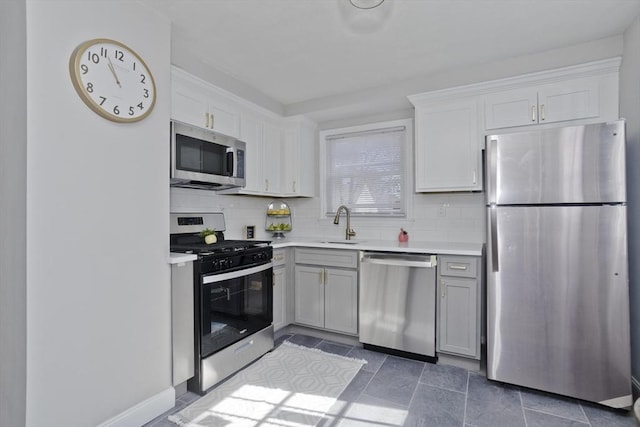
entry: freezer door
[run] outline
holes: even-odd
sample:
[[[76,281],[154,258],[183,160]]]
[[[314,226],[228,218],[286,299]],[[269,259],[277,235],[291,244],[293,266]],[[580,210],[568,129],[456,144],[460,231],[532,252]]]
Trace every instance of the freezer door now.
[[[540,131],[488,136],[486,153],[487,189],[488,204],[544,204],[567,203],[613,203],[626,201],[625,174],[625,151],[624,120],[608,123],[548,129]]]
[[[487,376],[491,379],[619,407],[631,404],[629,315],[626,226],[626,206],[578,207],[546,206],[542,207],[491,207],[488,214],[489,226],[487,277]]]

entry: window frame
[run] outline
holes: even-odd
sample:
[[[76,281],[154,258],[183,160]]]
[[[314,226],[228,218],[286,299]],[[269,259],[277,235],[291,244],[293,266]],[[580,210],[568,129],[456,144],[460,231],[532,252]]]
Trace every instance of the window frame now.
[[[399,215],[371,214],[354,214],[354,217],[365,221],[396,220],[406,220],[411,219],[412,214],[413,188],[413,140],[414,136],[412,119],[401,119],[391,121],[377,122],[361,125],[323,130],[319,132],[319,165],[320,219],[332,219],[335,214],[336,206],[329,211],[327,197],[327,139],[333,136],[343,134],[363,132],[368,132],[403,126],[405,127],[405,132],[403,144],[403,163],[401,166],[403,176],[404,194],[403,205],[405,214]]]

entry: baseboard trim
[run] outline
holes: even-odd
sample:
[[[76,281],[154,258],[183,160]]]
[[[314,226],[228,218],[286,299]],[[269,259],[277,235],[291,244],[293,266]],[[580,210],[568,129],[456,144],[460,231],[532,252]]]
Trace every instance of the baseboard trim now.
[[[175,406],[175,389],[172,387],[169,388],[143,401],[99,425],[98,427],[121,427],[140,426],[152,420]]]

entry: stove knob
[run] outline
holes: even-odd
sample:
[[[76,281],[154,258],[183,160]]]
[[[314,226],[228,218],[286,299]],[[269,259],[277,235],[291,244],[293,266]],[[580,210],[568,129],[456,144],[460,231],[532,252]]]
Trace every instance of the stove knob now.
[[[257,261],[259,258],[259,254],[255,254],[252,256],[252,260],[254,261]]]
[[[216,260],[217,261],[213,261],[213,270],[216,271],[214,270],[219,270],[220,268],[219,262]]]

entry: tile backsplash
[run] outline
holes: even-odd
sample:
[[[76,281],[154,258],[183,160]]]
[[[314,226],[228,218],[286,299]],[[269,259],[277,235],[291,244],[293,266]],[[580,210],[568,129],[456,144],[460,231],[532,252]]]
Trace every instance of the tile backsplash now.
[[[401,227],[407,230],[412,241],[424,241],[469,242],[476,243],[485,241],[485,214],[483,193],[441,193],[437,194],[414,194],[408,218],[351,218],[351,225],[357,234],[356,239],[389,240],[396,240]],[[319,198],[294,198],[286,199],[237,195],[221,195],[213,191],[178,188],[171,188],[171,212],[221,212],[225,213],[226,227],[225,236],[230,239],[243,238],[244,225],[256,225],[256,239],[269,239],[273,234],[265,230],[266,214],[267,207],[273,200],[284,201],[291,207],[293,228],[288,235],[294,237],[344,238],[345,218],[341,218],[340,225],[334,225],[331,217],[321,217]]]

